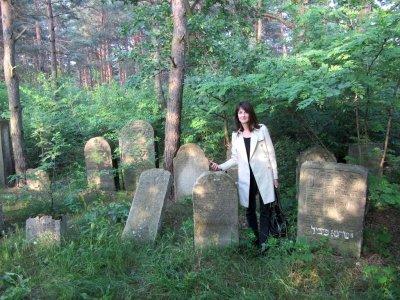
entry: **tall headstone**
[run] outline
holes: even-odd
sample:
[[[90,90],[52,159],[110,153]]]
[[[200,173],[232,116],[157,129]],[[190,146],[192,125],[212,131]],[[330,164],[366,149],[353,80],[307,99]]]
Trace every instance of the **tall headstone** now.
[[[46,171],[39,169],[27,169],[26,173],[27,185],[27,186],[30,190],[42,192],[43,191],[48,191],[50,188],[50,180],[48,175]]]
[[[144,171],[155,167],[154,131],[152,127],[147,121],[137,120],[129,123],[122,128],[119,134],[119,145],[121,153],[121,165],[124,185],[126,190],[133,191],[135,190],[141,173]]]
[[[325,162],[332,162],[336,163],[337,161],[335,157],[332,153],[320,146],[314,146],[300,153],[296,160],[297,160],[296,176],[296,180],[297,194],[299,191],[299,179],[301,166],[304,162],[308,161]]]
[[[173,161],[174,171],[174,183],[175,199],[178,200],[183,197],[191,196],[194,184],[197,178],[204,172],[209,170],[209,165],[208,160],[205,156],[204,152],[200,147],[195,144],[190,143],[184,145],[180,147]]]
[[[132,238],[138,241],[151,242],[155,241],[158,232],[161,226],[162,217],[168,195],[171,191],[172,183],[171,173],[162,169],[154,169],[143,171],[140,177],[139,182],[136,190],[129,214],[122,236],[126,238]]]
[[[30,218],[26,220],[26,238],[28,242],[39,242],[52,243],[54,242],[59,243],[61,240],[61,236],[65,233],[66,227],[66,222],[67,222],[66,218],[60,220],[56,220],[49,216],[42,216],[40,217],[38,216],[34,218]]]
[[[102,137],[94,137],[89,140],[86,144],[84,150],[86,168],[87,180],[89,188],[106,191],[115,191],[115,186],[112,162],[111,149],[107,141]]]
[[[308,162],[302,164],[300,175],[300,189],[298,197],[298,228],[297,235],[298,239],[304,237],[310,240],[322,237],[328,238],[331,245],[335,249],[341,254],[354,257],[360,257],[363,233],[364,216],[367,188],[367,170],[363,167],[354,165],[320,162]]]
[[[212,245],[217,246],[224,246],[236,243],[238,242],[238,198],[237,189],[235,184],[231,177],[224,172],[214,172],[206,171],[197,180],[193,189],[194,236],[195,247],[199,248]]]
[[[0,122],[0,186],[4,188],[5,187],[11,186],[7,179],[10,175],[14,174],[14,163],[13,159],[11,141],[10,134],[9,121],[2,119]]]
[[[348,154],[354,162],[365,167],[374,174],[379,174],[380,162],[382,155],[382,144],[378,143],[374,143],[370,142],[371,143],[361,143],[360,145],[356,144],[350,144]]]

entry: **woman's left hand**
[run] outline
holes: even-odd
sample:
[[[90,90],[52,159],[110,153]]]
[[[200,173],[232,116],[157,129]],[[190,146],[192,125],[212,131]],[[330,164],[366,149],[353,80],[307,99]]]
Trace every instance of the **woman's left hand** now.
[[[277,179],[274,179],[274,184],[275,188],[279,189],[277,188],[279,188],[279,183]]]

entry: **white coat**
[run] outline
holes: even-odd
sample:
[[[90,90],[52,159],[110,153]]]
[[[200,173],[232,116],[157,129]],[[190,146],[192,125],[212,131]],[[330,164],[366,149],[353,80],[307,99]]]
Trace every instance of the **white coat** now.
[[[250,156],[250,165],[252,170],[261,196],[264,204],[270,203],[275,200],[274,185],[274,179],[278,179],[277,165],[276,161],[274,148],[267,127],[260,123],[260,129],[255,129],[251,132],[250,149],[249,158]],[[242,131],[232,132],[232,152],[231,157],[228,161],[218,166],[221,170],[225,171],[231,167],[238,166],[238,190],[240,202],[242,206],[249,207],[250,170]]]

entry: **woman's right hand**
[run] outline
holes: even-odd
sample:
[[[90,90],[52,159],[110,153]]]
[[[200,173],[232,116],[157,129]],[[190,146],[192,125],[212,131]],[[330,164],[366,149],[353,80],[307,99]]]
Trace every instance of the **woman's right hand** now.
[[[215,171],[219,171],[220,169],[218,164],[212,161],[210,161],[210,166],[211,170]]]

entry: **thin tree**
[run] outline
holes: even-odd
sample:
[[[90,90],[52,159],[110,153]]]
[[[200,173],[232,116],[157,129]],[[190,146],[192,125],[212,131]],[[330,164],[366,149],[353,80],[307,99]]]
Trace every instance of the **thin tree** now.
[[[173,23],[174,28],[173,32],[171,52],[171,67],[169,81],[169,98],[167,104],[165,131],[164,167],[167,171],[173,172],[173,159],[179,147],[182,100],[185,70],[185,60],[187,45],[187,21],[186,17],[188,5],[187,1],[183,0],[172,0],[171,3],[172,7]]]
[[[23,184],[25,182],[24,177],[26,170],[26,159],[24,153],[24,146],[22,122],[22,110],[20,102],[19,85],[19,77],[18,79],[15,58],[15,42],[19,38],[14,36],[13,27],[13,15],[12,0],[1,0],[1,9],[3,33],[4,57],[3,61],[4,65],[4,76],[7,89],[10,113],[11,113],[10,120],[10,129],[13,153],[14,157],[16,174],[22,176],[23,180],[19,180],[19,184]]]
[[[51,62],[51,74],[54,85],[57,87],[57,59],[56,48],[55,31],[54,18],[51,0],[46,0],[47,10],[48,24],[50,40],[50,44],[51,50],[50,48]]]

